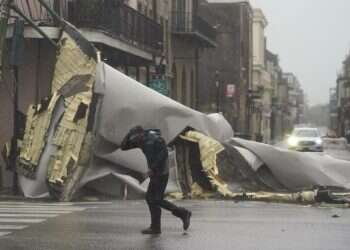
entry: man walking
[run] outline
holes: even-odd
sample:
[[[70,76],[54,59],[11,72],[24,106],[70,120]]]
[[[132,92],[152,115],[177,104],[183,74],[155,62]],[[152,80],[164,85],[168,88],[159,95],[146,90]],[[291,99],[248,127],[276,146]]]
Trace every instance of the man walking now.
[[[128,150],[134,148],[140,148],[143,152],[147,160],[149,170],[147,175],[150,177],[150,181],[146,195],[146,199],[151,215],[151,223],[150,227],[142,231],[143,234],[161,234],[161,208],[171,211],[173,215],[181,219],[183,223],[183,229],[187,230],[190,225],[191,212],[184,208],[178,207],[172,203],[164,199],[164,194],[168,181],[169,176],[168,155],[167,145],[161,136],[159,130],[145,130],[140,126],[136,126],[130,130],[124,139],[121,146],[122,150]]]

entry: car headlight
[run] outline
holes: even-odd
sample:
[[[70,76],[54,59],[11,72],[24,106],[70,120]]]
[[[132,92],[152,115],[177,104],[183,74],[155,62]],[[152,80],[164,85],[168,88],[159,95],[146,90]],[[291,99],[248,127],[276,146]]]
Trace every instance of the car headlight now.
[[[317,145],[321,145],[322,143],[322,139],[317,139],[316,142]]]
[[[294,137],[290,137],[288,140],[288,145],[292,147],[296,147],[298,144],[298,139]]]

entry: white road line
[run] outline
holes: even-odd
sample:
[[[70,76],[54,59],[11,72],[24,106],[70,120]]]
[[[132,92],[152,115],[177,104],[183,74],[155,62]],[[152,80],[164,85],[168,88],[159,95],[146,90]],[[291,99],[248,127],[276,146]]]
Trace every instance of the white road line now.
[[[27,225],[0,225],[0,230],[20,230],[24,229],[28,227]]]
[[[16,214],[4,213],[0,213],[0,218],[3,217],[12,217],[21,218],[25,217],[29,218],[29,217],[46,218],[53,218],[58,216],[58,214],[44,214],[46,213],[38,214]]]
[[[67,206],[92,205],[109,205],[114,203],[112,202],[105,202],[101,201],[103,202],[57,202],[53,203],[31,202],[0,202],[0,206],[3,205],[36,205],[53,206]]]
[[[39,202],[41,203],[35,202],[0,202],[0,206],[5,205],[27,205],[32,206],[30,205],[36,206],[34,205],[45,206],[71,206],[75,204],[71,203],[65,203],[61,202],[53,203],[45,203]]]
[[[113,204],[113,202],[73,202],[72,205],[109,205]]]
[[[12,233],[13,232],[0,232],[0,237],[8,235]]]
[[[47,210],[49,211],[52,210],[71,211],[83,211],[87,208],[79,207],[55,207],[37,206],[0,206],[0,209],[27,209],[44,210],[44,211]]]
[[[29,219],[13,218],[0,218],[0,223],[41,223],[45,221],[47,219]]]
[[[111,204],[112,202],[107,203],[87,202],[83,204],[79,203],[39,203],[17,202],[0,202],[0,237],[2,237],[10,234],[16,230],[22,230],[29,227],[31,224],[42,223],[48,219],[57,217],[61,215],[84,211],[88,208],[94,208],[93,206],[89,206],[83,207],[83,205]]]
[[[35,209],[4,209],[0,208],[0,213],[28,213],[39,214],[43,213],[48,214],[69,214],[73,212],[75,211],[67,211],[55,210],[45,211],[39,210],[39,211]]]

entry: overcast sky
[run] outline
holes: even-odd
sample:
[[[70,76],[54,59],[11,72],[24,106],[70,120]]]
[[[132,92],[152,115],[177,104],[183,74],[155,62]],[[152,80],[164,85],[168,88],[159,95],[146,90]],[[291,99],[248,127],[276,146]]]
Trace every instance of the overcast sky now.
[[[342,62],[349,51],[350,47],[350,0],[251,0],[252,7],[258,7],[263,10],[269,22],[266,32],[268,43],[268,49],[275,53],[279,54],[282,67],[285,72],[289,71],[296,74],[308,96],[309,104],[314,105],[314,104],[327,103],[329,99],[329,89],[336,86],[336,74],[341,68]]]
[[[269,22],[266,32],[268,43],[268,47],[271,51],[279,54],[282,66],[285,71],[290,71],[296,74],[308,96],[309,104],[327,103],[329,98],[329,88],[334,87],[336,83],[336,72],[341,69],[342,62],[349,51],[350,47],[350,0],[251,0],[253,7],[258,7],[263,10]]]

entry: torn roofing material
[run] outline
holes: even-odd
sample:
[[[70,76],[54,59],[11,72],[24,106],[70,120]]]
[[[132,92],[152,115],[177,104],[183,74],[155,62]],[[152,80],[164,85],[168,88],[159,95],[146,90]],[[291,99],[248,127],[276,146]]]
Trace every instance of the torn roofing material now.
[[[39,107],[30,106],[19,159],[20,185],[25,196],[34,198],[52,196],[60,200],[69,200],[84,186],[89,185],[115,192],[113,182],[117,183],[119,193],[123,193],[127,189],[136,196],[143,196],[148,181],[141,178],[147,169],[147,162],[140,149],[123,152],[119,149],[122,140],[132,126],[141,125],[147,129],[158,128],[166,141],[173,146],[170,161],[170,184],[167,191],[195,195],[215,190],[223,197],[239,197],[249,193],[251,197],[280,196],[267,193],[254,194],[249,191],[282,191],[297,192],[315,186],[335,186],[349,190],[350,170],[350,163],[333,159],[326,156],[284,151],[265,145],[233,138],[233,132],[228,122],[219,114],[211,115],[203,114],[162,95],[132,79],[104,63],[97,63],[93,46],[87,41],[68,23],[62,33],[52,84],[51,97],[46,99]],[[296,194],[285,199],[309,199],[310,193]]]
[[[168,143],[175,139],[182,131],[189,127],[208,135],[220,141],[223,141],[232,137],[233,133],[232,128],[222,115],[207,115],[194,110],[152,90],[104,63],[99,63],[97,70],[96,89],[95,91],[102,96],[103,100],[100,111],[97,119],[100,120],[97,130],[98,136],[108,141],[117,146],[121,143],[122,139],[133,125],[142,125],[146,128],[157,128],[161,130],[162,135]]]
[[[83,149],[85,145],[92,145],[89,141],[91,137],[88,129],[90,114],[90,108],[93,98],[93,87],[95,79],[96,67],[95,57],[87,54],[83,51],[92,51],[85,48],[91,46],[73,27],[68,24],[64,27],[59,43],[60,44],[52,82],[52,97],[48,98],[47,105],[31,106],[28,113],[24,138],[21,148],[17,172],[24,174],[20,179],[20,184],[25,197],[40,197],[52,195],[60,200],[68,184],[72,179],[78,167],[88,166],[90,153]]]
[[[265,166],[270,170],[272,175],[290,191],[299,191],[306,188],[311,188],[314,186],[329,186],[338,187],[346,189],[350,189],[350,162],[342,160],[336,159],[326,154],[311,153],[290,151],[268,145],[236,138],[234,138],[228,142],[229,144],[242,147],[249,150],[251,152],[264,162]]]
[[[85,142],[79,142],[80,154],[73,157],[65,148],[72,144],[58,126],[54,125],[56,138],[52,143],[46,138],[47,148],[51,145],[61,145],[59,150],[54,153],[47,150],[41,155],[41,161],[52,159],[68,159],[55,161],[58,165],[49,163],[48,166],[56,166],[55,170],[48,168],[50,182],[55,184],[63,188],[53,190],[60,199],[68,200],[72,198],[75,192],[85,185],[92,185],[105,191],[109,188],[110,193],[121,193],[123,188],[128,187],[129,194],[134,193],[136,197],[141,197],[148,183],[140,177],[147,171],[146,160],[140,150],[133,150],[129,152],[124,152],[118,149],[122,139],[132,126],[139,124],[147,128],[159,128],[168,142],[173,142],[179,139],[179,135],[184,134],[183,139],[198,144],[199,155],[189,153],[192,158],[198,157],[200,163],[197,167],[207,173],[207,177],[216,191],[224,197],[241,197],[242,193],[251,193],[249,197],[256,197],[262,200],[266,197],[276,197],[276,195],[263,193],[255,196],[251,192],[261,191],[278,192],[297,192],[317,186],[337,186],[343,188],[350,188],[347,182],[350,178],[349,162],[340,161],[323,156],[287,151],[281,151],[273,147],[239,139],[232,139],[233,133],[226,120],[221,115],[207,115],[188,108],[146,87],[109,66],[103,63],[98,63],[96,70],[96,82],[94,89],[97,96],[96,101],[93,131],[89,132],[85,127],[80,131],[85,132]],[[180,166],[181,147],[175,147],[174,155],[171,162],[170,184],[167,191],[180,193],[184,192],[182,183],[189,174],[190,180],[194,179],[194,166],[187,164]],[[189,191],[196,195],[207,191],[200,183],[191,182]],[[77,175],[68,171],[75,166],[79,170]],[[74,122],[76,115],[68,115],[70,122]],[[118,190],[113,190],[113,179],[118,185]],[[66,77],[67,83],[71,82],[72,76]],[[28,194],[39,197],[41,193]],[[23,185],[24,190],[30,190],[27,186]],[[80,106],[74,106],[77,113]],[[47,189],[43,190],[43,194],[47,193]],[[181,172],[184,167],[185,175]],[[299,195],[284,199],[291,199]]]
[[[189,128],[196,130],[215,138],[219,141],[225,141],[233,136],[232,128],[222,115],[207,115],[189,108],[169,98],[164,96],[132,79],[104,63],[99,63],[97,69],[97,75],[95,87],[95,91],[98,96],[97,108],[96,108],[94,140],[93,146],[94,156],[91,165],[86,175],[82,178],[81,183],[83,185],[103,177],[103,176],[127,174],[133,178],[133,182],[126,182],[133,188],[139,176],[147,171],[147,164],[145,158],[140,150],[132,150],[129,152],[124,152],[119,149],[122,140],[132,126],[141,125],[145,128],[156,128],[160,130],[162,135],[168,143],[176,140],[181,133]],[[180,186],[181,178],[178,172],[176,159],[174,159],[170,165],[170,186],[168,190],[181,190]],[[142,190],[143,182],[137,190]]]

